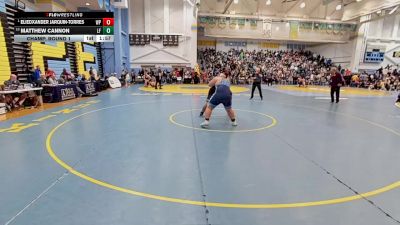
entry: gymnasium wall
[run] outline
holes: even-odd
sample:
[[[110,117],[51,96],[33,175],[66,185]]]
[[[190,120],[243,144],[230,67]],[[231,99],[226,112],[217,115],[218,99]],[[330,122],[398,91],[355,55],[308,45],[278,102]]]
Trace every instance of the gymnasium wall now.
[[[98,47],[96,47],[94,43],[90,43],[78,42],[73,43],[55,42],[32,42],[31,44],[32,58],[32,62],[35,69],[38,64],[43,71],[44,71],[50,68],[55,71],[56,75],[59,76],[64,68],[73,73],[78,74],[83,74],[87,79],[89,76],[89,72],[90,67],[92,67],[99,71],[99,60],[97,55],[98,51]],[[68,50],[68,45],[72,45],[72,47],[75,52],[72,55]],[[98,72],[101,74],[101,71]]]
[[[97,58],[97,52],[98,50],[94,44],[94,42],[87,43],[85,42],[75,42],[76,57],[77,73],[79,74],[83,74],[87,79],[90,75],[89,74],[90,67],[92,67],[99,71],[99,61],[102,60]]]
[[[353,33],[353,28],[350,27],[355,25],[353,24],[339,24],[316,23],[309,22],[301,24],[292,20],[290,23],[282,22],[276,22],[270,23],[270,28],[263,29],[263,21],[257,20],[251,20],[255,23],[242,19],[243,23],[240,27],[235,19],[234,22],[228,22],[224,20],[221,23],[221,18],[214,17],[216,18],[205,20],[208,18],[201,17],[199,21],[200,26],[204,27],[204,36],[216,38],[228,38],[241,39],[258,40],[267,39],[275,41],[284,41],[291,42],[289,41],[316,43],[325,43],[344,42],[348,41]]]
[[[34,67],[39,66],[43,71],[43,68],[50,68],[54,70],[56,74],[60,74],[65,67],[69,71],[71,71],[69,56],[67,54],[66,44],[61,42],[49,42],[43,43],[37,42],[33,42],[31,45],[32,55],[32,59]]]
[[[354,42],[352,41],[347,42],[349,43],[341,44],[325,44],[311,45],[307,47],[307,50],[309,50],[324,57],[332,59],[332,60],[335,64],[340,65],[344,68],[349,68],[350,66]]]
[[[179,46],[163,46],[163,42],[155,42],[142,46],[130,46],[130,67],[133,68],[143,65],[181,65],[194,67],[197,60],[197,25],[196,8],[191,1],[173,0],[131,0],[129,3],[129,33],[164,34],[176,34],[180,35],[179,40]]]
[[[114,11],[114,42],[103,43],[102,48],[102,54],[104,66],[104,73],[107,74],[114,73],[121,74],[123,69],[129,69],[130,54],[129,39],[129,9],[125,9],[116,8]]]
[[[0,84],[3,84],[4,81],[8,79],[11,73],[10,54],[11,50],[9,33],[5,31],[7,30],[6,25],[6,16],[4,12],[2,11],[4,10],[1,6],[1,1],[0,4]]]
[[[365,38],[363,48],[361,51],[362,54],[359,67],[360,69],[373,70],[380,68],[381,66],[385,66],[389,64],[400,64],[400,58],[396,57],[393,57],[394,52],[400,52],[400,28],[399,30],[400,22],[400,15],[393,15],[370,22],[367,25],[367,30],[365,34]],[[383,62],[379,63],[367,63],[363,62],[365,49],[367,45],[381,46],[385,46],[385,57]]]

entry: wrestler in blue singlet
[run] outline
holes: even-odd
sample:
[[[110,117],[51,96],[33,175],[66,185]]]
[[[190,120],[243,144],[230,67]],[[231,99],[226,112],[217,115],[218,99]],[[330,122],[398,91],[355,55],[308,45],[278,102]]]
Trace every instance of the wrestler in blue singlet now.
[[[225,108],[226,109],[230,109],[232,104],[232,93],[230,89],[230,81],[227,79],[223,79],[217,86],[216,84],[216,89],[214,94],[211,98],[209,102],[209,107],[211,107],[213,109],[220,104],[223,104]]]

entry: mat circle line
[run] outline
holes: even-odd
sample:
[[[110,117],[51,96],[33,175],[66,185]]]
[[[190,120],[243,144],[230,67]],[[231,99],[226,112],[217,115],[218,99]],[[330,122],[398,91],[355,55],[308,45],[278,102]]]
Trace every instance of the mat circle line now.
[[[175,119],[176,116],[183,113],[188,112],[198,111],[201,109],[187,109],[189,110],[185,110],[179,111],[174,113],[169,116],[169,121],[173,124],[182,127],[190,129],[203,131],[210,132],[231,133],[237,133],[254,132],[263,130],[268,129],[276,125],[277,124],[277,120],[273,117],[269,115],[262,113],[254,111],[238,109],[235,109],[235,111],[244,112],[248,112],[257,114],[268,118],[271,119],[272,123],[268,125],[258,128],[252,129],[232,130],[207,129],[198,127],[190,126],[180,123],[178,123]]]
[[[77,170],[58,157],[54,151],[51,144],[53,137],[57,130],[68,123],[80,117],[104,110],[125,106],[153,102],[155,101],[148,101],[146,102],[140,102],[117,105],[106,107],[83,113],[74,117],[68,119],[55,126],[47,135],[45,143],[48,154],[53,160],[70,173],[87,181],[100,186],[124,193],[132,195],[166,202],[182,204],[198,206],[229,208],[255,209],[278,208],[294,208],[327,205],[343,203],[378,195],[383,193],[400,187],[400,181],[398,181],[380,188],[367,192],[356,195],[352,195],[345,197],[330,199],[326,200],[305,202],[285,203],[253,203],[255,204],[237,203],[210,202],[190,200],[159,195],[138,191],[118,186],[92,177]],[[389,128],[382,125],[377,127],[383,128],[386,130],[392,130]],[[375,124],[374,122],[368,121],[371,125]]]

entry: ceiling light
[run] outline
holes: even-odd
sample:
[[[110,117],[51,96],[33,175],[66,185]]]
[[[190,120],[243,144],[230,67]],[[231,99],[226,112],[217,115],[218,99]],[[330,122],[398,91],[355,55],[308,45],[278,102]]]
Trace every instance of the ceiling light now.
[[[356,0],[356,2],[361,2],[363,0]]]
[[[90,6],[90,3],[86,2],[85,4],[86,6]]]
[[[389,13],[389,15],[393,14],[398,8],[400,6],[396,6],[396,7],[392,9]]]
[[[272,4],[271,0],[267,0],[266,3],[266,5],[271,5]]]
[[[339,4],[336,6],[336,10],[338,11],[341,10],[342,6],[343,5]]]
[[[306,4],[307,3],[303,2],[300,4],[300,8],[305,8]]]
[[[378,9],[377,14],[379,14],[383,11],[379,10]]]
[[[238,4],[239,2],[239,0],[234,0],[234,4]]]

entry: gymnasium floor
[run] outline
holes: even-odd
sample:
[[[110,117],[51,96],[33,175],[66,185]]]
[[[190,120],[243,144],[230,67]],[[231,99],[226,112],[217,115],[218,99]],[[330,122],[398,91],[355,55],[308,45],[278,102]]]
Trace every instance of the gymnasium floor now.
[[[111,225],[139,224],[198,225],[202,224],[249,225],[269,224],[380,225],[400,224],[400,109],[394,105],[395,97],[375,94],[366,95],[347,92],[339,104],[331,104],[325,91],[309,92],[301,89],[287,90],[283,87],[264,88],[264,101],[250,100],[247,88],[238,88],[233,101],[237,114],[239,126],[232,128],[222,109],[216,109],[209,130],[199,129],[202,119],[197,116],[205,100],[206,87],[185,86],[180,93],[158,92],[133,86],[102,93],[97,97],[47,110],[0,123],[0,224],[31,225],[61,225],[82,224]]]

